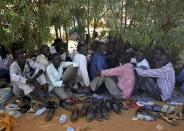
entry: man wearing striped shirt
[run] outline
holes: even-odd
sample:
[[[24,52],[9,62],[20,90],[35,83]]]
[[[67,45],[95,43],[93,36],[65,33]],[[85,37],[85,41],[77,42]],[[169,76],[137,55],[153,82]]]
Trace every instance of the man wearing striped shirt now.
[[[145,92],[149,93],[152,97],[153,96],[158,99],[165,101],[169,100],[171,97],[173,90],[175,86],[175,72],[173,68],[172,64],[169,59],[169,57],[165,52],[164,55],[163,53],[158,61],[158,68],[154,69],[142,70],[144,69],[138,68],[135,69],[138,75],[138,76],[142,77],[142,81],[144,82],[148,79],[146,78],[156,78],[156,83],[154,80],[151,82],[147,82],[147,86],[146,86],[140,88]]]

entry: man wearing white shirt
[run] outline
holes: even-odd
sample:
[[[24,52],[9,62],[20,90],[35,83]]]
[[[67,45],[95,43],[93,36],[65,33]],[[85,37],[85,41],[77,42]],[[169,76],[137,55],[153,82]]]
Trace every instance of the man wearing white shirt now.
[[[142,50],[140,50],[136,52],[136,57],[131,59],[131,63],[135,64],[137,66],[135,67],[140,67],[144,69],[150,69],[150,66],[148,62],[144,57],[144,54]]]
[[[88,52],[87,51],[87,47],[83,45],[79,45],[77,48],[77,52],[78,51],[74,56],[73,62],[77,63],[79,65],[78,72],[79,77],[82,79],[81,84],[83,86],[84,86],[88,87],[90,83],[88,72],[87,67],[87,58],[86,56]]]
[[[50,51],[48,46],[46,45],[42,45],[40,48],[40,56],[39,54],[36,58],[36,62],[41,64],[42,65],[46,67],[49,65],[49,61],[48,58],[50,54]]]
[[[66,89],[65,91],[64,85],[73,80],[77,78],[76,77],[78,66],[76,63],[72,62],[62,62],[59,54],[53,54],[51,62],[47,67],[46,70],[47,75],[49,79],[49,91],[51,91],[57,95],[60,99],[65,100],[66,100],[71,97],[67,91]],[[66,68],[67,68],[64,73],[63,74],[63,69]]]

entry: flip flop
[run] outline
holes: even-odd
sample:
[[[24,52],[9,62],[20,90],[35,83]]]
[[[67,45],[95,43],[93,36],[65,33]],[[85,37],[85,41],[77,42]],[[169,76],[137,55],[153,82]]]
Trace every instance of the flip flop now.
[[[177,126],[177,123],[175,117],[174,119],[174,115],[172,115],[165,113],[160,113],[160,119],[161,119],[165,121],[169,124],[173,126]]]
[[[174,115],[175,119],[180,120],[184,120],[184,114],[183,109],[184,111],[184,106],[182,105],[177,105],[175,111]]]

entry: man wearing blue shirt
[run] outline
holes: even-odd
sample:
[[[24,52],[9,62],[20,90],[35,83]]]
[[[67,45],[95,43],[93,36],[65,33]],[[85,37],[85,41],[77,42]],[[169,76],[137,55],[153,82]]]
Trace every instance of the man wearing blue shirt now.
[[[102,70],[107,69],[107,65],[105,56],[106,50],[106,48],[105,43],[101,42],[97,42],[96,45],[95,53],[94,54],[91,59],[90,66],[90,78],[93,79],[96,75],[96,73],[100,72]]]

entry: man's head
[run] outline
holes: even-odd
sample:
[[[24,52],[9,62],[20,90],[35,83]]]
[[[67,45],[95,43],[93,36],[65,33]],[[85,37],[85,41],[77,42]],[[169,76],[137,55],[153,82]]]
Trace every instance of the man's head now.
[[[52,55],[52,59],[51,60],[53,64],[53,65],[58,67],[61,63],[61,58],[59,54],[57,53],[56,53]]]
[[[59,53],[61,46],[62,48],[62,43],[63,43],[62,39],[57,38],[57,39],[54,40],[54,44],[53,45],[55,48],[57,52],[58,53]]]
[[[50,53],[50,50],[48,46],[46,45],[42,45],[40,48],[40,53],[47,57],[49,57]]]
[[[119,63],[123,64],[122,65],[130,62],[131,58],[131,53],[127,52],[121,52],[118,59],[119,59]]]
[[[98,51],[104,55],[107,53],[107,45],[103,42],[99,42],[99,46]]]
[[[82,44],[81,44],[77,46],[77,50],[79,53],[85,55],[86,57],[88,53],[88,49],[87,46],[86,46]]]
[[[141,62],[144,58],[144,54],[143,50],[138,50],[136,53],[136,60],[137,62]]]
[[[158,60],[163,53],[165,52],[163,48],[159,47],[155,49],[154,52],[154,60]]]
[[[160,58],[158,60],[158,67],[160,67],[164,66],[170,62],[170,59],[168,54],[166,53],[162,53],[164,54],[161,54]]]
[[[21,52],[16,52],[15,58],[19,66],[24,67],[25,66],[27,57],[25,53]]]

